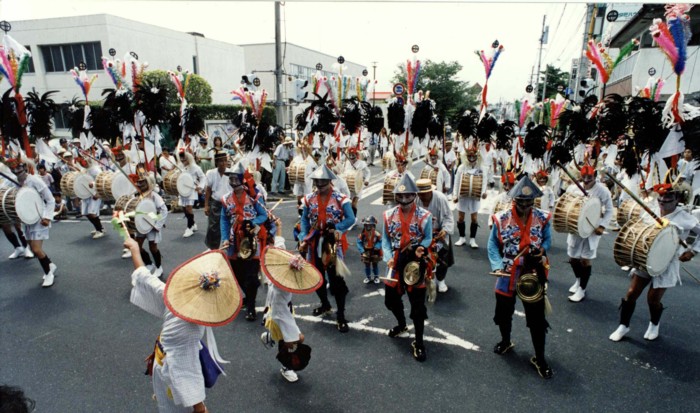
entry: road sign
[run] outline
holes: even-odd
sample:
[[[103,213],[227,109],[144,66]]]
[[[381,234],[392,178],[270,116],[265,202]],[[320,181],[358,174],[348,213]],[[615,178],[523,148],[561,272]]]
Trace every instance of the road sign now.
[[[403,97],[399,97],[401,96],[397,97],[397,102],[398,104],[403,106],[404,105],[404,101]]]
[[[573,92],[573,90],[572,89],[567,87],[565,91],[566,96],[567,95],[571,95]]]
[[[526,93],[532,93],[532,92],[534,89],[532,85],[527,85],[525,89],[526,91]]]
[[[257,77],[255,77],[252,82],[254,86],[259,87],[261,83],[260,79]]]
[[[614,22],[618,19],[619,15],[619,13],[615,10],[611,10],[611,11],[607,13],[606,18],[608,22]]]
[[[649,68],[648,72],[649,76],[654,76],[656,73],[656,71],[654,67],[650,67],[652,68]]]
[[[363,77],[364,76],[367,76],[368,74],[368,72],[365,68],[362,72]]]
[[[411,47],[411,51],[414,53],[417,53],[419,51],[419,47],[418,45],[414,45]]]
[[[320,70],[319,71],[323,69],[323,65],[321,63],[317,63],[316,66],[316,70]]]
[[[403,84],[399,83],[393,85],[393,93],[398,96],[404,95],[405,87]]]
[[[109,51],[109,55],[113,57],[116,55],[116,50],[114,48],[110,48]]]
[[[337,61],[339,64],[343,64],[345,61],[344,57],[343,56],[339,56],[337,59]]]

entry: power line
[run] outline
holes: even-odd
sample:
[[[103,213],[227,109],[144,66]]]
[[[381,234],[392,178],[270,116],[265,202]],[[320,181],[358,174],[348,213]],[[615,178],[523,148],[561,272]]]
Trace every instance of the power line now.
[[[567,4],[565,2],[561,13],[554,31],[551,37],[552,39],[556,39],[556,34],[557,32],[563,17],[563,15],[566,9]],[[554,47],[550,47],[545,54],[544,60],[545,58],[545,61],[547,57],[550,52],[553,48]]]
[[[570,37],[568,42],[569,46],[568,48],[565,47],[559,55],[556,60],[558,60],[564,55],[566,51],[570,51],[572,47],[573,45],[573,47],[578,46],[576,42],[572,41],[573,38],[578,36],[580,35],[579,30],[579,26],[582,26],[584,22],[585,16],[586,15],[582,15],[581,19],[578,24],[576,30],[575,30],[573,35]]]

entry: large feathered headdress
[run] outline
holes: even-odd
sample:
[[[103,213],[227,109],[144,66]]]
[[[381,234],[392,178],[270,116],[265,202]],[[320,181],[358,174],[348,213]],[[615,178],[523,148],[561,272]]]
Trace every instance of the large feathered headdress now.
[[[524,140],[523,150],[534,159],[542,159],[547,149],[547,143],[549,136],[549,127],[545,125],[540,124],[535,126],[528,128]]]
[[[457,124],[457,130],[460,135],[465,139],[471,137],[475,137],[477,132],[477,126],[479,122],[479,113],[477,109],[473,108],[462,111],[462,116],[458,119]]]
[[[496,133],[496,148],[505,150],[509,152],[512,148],[512,142],[516,135],[516,131],[517,125],[514,121],[506,120],[499,124]]]
[[[22,129],[24,125],[20,124],[17,113],[18,107],[15,97],[10,95],[13,90],[11,87],[2,95],[2,134],[4,138],[20,140],[22,136]]]
[[[134,95],[135,109],[141,111],[145,117],[145,125],[151,128],[156,127],[167,119],[167,109],[166,105],[167,95],[167,89],[158,82],[143,81],[136,86],[136,91]]]
[[[423,100],[416,102],[415,110],[413,114],[410,129],[411,133],[421,141],[424,139],[428,131],[428,127],[433,117],[434,102],[429,99],[423,99]]]
[[[495,134],[498,128],[498,123],[494,116],[490,113],[486,113],[482,118],[477,125],[476,135],[479,141],[485,143],[490,143],[492,139],[492,135]]]
[[[58,108],[56,104],[50,96],[58,91],[50,91],[41,95],[34,89],[28,93],[25,99],[25,104],[30,135],[34,138],[49,138],[51,134],[52,119]]]
[[[393,99],[388,106],[387,111],[388,124],[389,130],[392,135],[399,135],[405,132],[405,110],[403,106],[397,99]]]

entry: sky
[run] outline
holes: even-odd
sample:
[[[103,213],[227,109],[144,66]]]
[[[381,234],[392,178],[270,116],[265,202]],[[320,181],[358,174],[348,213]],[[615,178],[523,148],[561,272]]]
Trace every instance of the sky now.
[[[489,102],[521,98],[537,65],[540,35],[544,15],[549,29],[549,40],[542,50],[542,71],[547,63],[570,72],[571,62],[581,51],[586,3],[489,3],[442,1],[325,2],[315,1],[286,1],[281,8],[282,40],[332,55],[343,55],[346,60],[366,66],[372,78],[372,65],[376,62],[377,91],[391,91],[391,79],[398,65],[414,57],[410,47],[417,44],[421,50],[414,56],[421,61],[457,61],[463,68],[458,77],[462,80],[483,85],[485,81],[484,67],[473,51],[483,49],[487,51],[496,38],[504,47],[489,80]],[[184,32],[199,32],[210,38],[236,44],[274,42],[274,3],[270,1],[151,1],[78,0],[0,0],[0,18],[8,21],[106,13]]]

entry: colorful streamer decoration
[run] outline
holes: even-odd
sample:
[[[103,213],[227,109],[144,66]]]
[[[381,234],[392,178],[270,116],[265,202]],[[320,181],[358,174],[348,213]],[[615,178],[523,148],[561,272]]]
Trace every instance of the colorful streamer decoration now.
[[[663,79],[651,77],[647,82],[646,86],[640,91],[640,96],[651,99],[656,102],[658,102],[664,83]]]
[[[683,105],[683,95],[680,90],[680,77],[684,73],[687,56],[687,45],[691,37],[690,18],[687,13],[693,6],[689,4],[666,4],[665,9],[665,22],[661,19],[655,19],[649,29],[657,44],[673,66],[676,77],[676,91],[668,100],[663,111],[663,121],[666,126],[682,123],[684,120],[680,112]]]
[[[482,117],[488,104],[487,101],[488,81],[493,71],[493,69],[504,48],[496,39],[492,44],[488,57],[484,50],[478,51],[474,51],[481,61],[484,67],[486,80],[481,93],[481,104],[480,111]]]
[[[406,65],[406,79],[407,85],[406,85],[409,101],[413,102],[413,94],[415,93],[421,69],[421,64],[420,60],[416,60],[415,57],[412,63],[411,60],[407,60]]]
[[[607,52],[607,50],[600,42],[596,44],[593,40],[589,40],[587,45],[586,56],[596,67],[601,75],[601,79],[606,85],[615,68],[623,60],[639,45],[639,41],[633,38],[630,42],[620,49],[620,53],[614,61]]]
[[[0,75],[4,76],[9,82],[14,93],[14,97],[16,104],[16,112],[20,125],[27,125],[27,117],[25,109],[24,100],[20,92],[22,78],[29,68],[29,62],[31,58],[31,53],[23,46],[6,33],[4,34],[2,47],[0,45]],[[26,128],[22,126],[21,130],[24,149],[27,156],[33,158],[33,152],[29,143],[29,137]],[[4,141],[1,149],[4,155]]]
[[[103,67],[105,71],[117,89],[120,89],[124,84],[121,67],[122,65],[120,59],[113,60],[106,57],[102,57],[102,61]]]
[[[78,67],[70,70],[71,75],[81,90],[85,99],[87,105],[88,100],[88,96],[90,92],[92,84],[98,76],[95,74],[88,78],[87,71],[85,70],[79,70]]]
[[[550,111],[549,109],[549,125],[552,129],[556,128],[558,123],[558,119],[566,103],[566,101],[561,94],[557,94],[556,99],[549,100]]]

